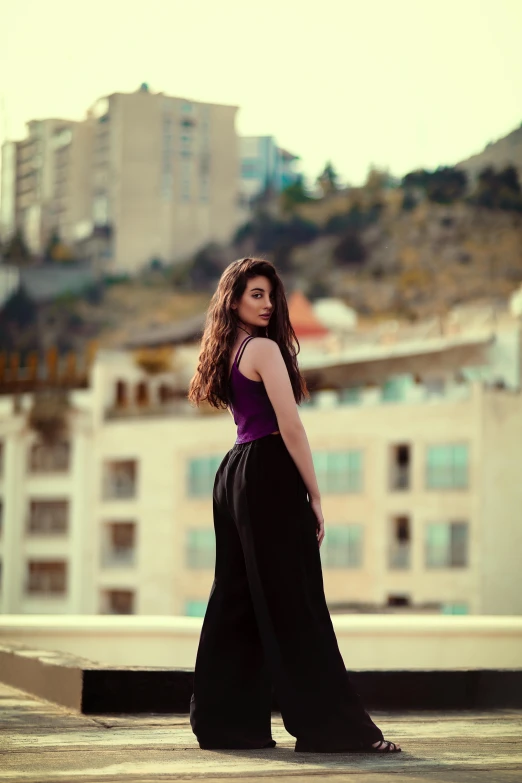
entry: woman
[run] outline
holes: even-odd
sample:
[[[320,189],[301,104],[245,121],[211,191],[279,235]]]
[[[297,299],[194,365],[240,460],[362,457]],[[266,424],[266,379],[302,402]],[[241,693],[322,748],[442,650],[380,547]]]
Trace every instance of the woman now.
[[[367,713],[345,670],[325,600],[319,551],[324,535],[324,522],[311,451],[296,407],[308,393],[297,363],[294,341],[300,347],[290,322],[283,285],[273,265],[264,259],[244,258],[227,266],[209,306],[197,370],[191,381],[188,397],[197,406],[203,399],[215,408],[228,408],[237,426],[237,439],[217,469],[212,496],[216,544],[215,576],[204,620],[197,655],[190,711],[191,725],[201,748],[269,748],[276,744],[271,735],[272,684],[286,730],[296,738],[296,752],[399,751],[400,745],[386,741]]]

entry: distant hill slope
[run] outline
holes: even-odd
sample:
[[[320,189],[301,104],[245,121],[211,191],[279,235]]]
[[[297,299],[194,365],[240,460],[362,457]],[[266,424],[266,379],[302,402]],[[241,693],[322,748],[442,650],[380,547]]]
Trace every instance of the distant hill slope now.
[[[515,166],[518,171],[520,181],[522,181],[522,123],[521,126],[503,137],[494,142],[489,143],[482,152],[476,154],[456,164],[456,168],[464,170],[468,175],[472,184],[481,170],[487,166],[491,166],[497,171],[511,165]]]

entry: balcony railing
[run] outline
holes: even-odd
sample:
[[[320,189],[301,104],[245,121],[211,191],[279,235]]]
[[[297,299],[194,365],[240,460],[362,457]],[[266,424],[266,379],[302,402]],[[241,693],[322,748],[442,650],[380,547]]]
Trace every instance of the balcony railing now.
[[[66,472],[70,467],[70,444],[62,444],[54,446],[45,446],[38,444],[31,448],[28,467],[30,473]]]
[[[136,550],[132,545],[127,547],[116,547],[103,551],[101,560],[104,567],[131,567],[135,565],[136,555]]]
[[[62,508],[48,509],[33,509],[27,521],[27,532],[30,534],[42,534],[44,535],[63,534],[67,532],[68,522],[68,512],[66,507]]]
[[[30,575],[26,584],[26,593],[44,595],[54,595],[66,593],[66,573],[57,572],[55,573],[39,573]]]
[[[104,499],[108,500],[115,499],[133,499],[136,495],[136,484],[134,480],[130,479],[108,479],[105,484],[104,489]]]
[[[409,466],[402,466],[394,466],[392,474],[391,482],[391,486],[392,490],[408,490],[410,487],[410,470]]]
[[[389,550],[388,557],[389,569],[406,569],[410,567],[410,559],[411,547],[409,542],[405,543],[396,543],[392,544]]]

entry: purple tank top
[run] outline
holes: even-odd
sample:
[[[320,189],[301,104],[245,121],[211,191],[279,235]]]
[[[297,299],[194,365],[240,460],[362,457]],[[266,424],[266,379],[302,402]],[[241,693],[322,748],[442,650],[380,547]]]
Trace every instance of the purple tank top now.
[[[230,393],[230,405],[237,428],[236,444],[249,442],[277,431],[279,427],[276,415],[265,388],[263,381],[255,381],[244,376],[239,369],[239,364],[247,342],[254,337],[249,336],[241,343],[234,360],[229,381]]]

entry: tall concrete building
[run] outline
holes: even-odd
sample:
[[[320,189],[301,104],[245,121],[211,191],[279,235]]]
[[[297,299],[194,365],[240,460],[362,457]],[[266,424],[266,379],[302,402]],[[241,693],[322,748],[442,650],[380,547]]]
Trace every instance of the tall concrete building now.
[[[82,124],[66,119],[31,120],[27,125],[27,137],[19,141],[7,141],[2,148],[2,166],[0,228],[3,238],[7,238],[17,230],[21,230],[31,252],[41,254],[53,229],[68,229],[70,221],[84,214],[87,208],[88,180],[87,176],[88,162],[87,154],[79,143],[83,133],[77,128]],[[79,206],[74,203],[77,199],[83,199]],[[68,231],[66,239],[72,239],[72,234]]]
[[[133,93],[115,93],[97,100],[82,122],[45,120],[28,123],[28,139],[4,144],[2,188],[2,233],[7,236],[20,226],[34,252],[41,252],[52,230],[57,229],[65,243],[75,245],[78,256],[103,271],[134,273],[155,259],[168,263],[186,258],[209,241],[228,242],[239,222],[240,163],[239,144],[235,123],[238,107],[195,102],[150,91],[145,84]]]
[[[93,246],[109,270],[133,272],[156,259],[169,262],[185,258],[209,241],[228,241],[238,224],[239,152],[235,121],[238,107],[195,102],[150,91],[145,84],[138,91],[128,94],[116,93],[98,100],[88,113],[94,124],[91,189],[92,203],[90,222],[79,228],[86,254],[90,256]]]
[[[522,455],[521,345],[519,328],[514,324],[504,332],[465,334],[373,346],[363,343],[349,351],[303,350],[299,362],[314,393],[300,413],[310,441],[322,496],[327,535],[321,549],[326,596],[332,610],[439,612],[481,614],[522,614],[522,591],[519,550],[522,491],[519,468]],[[0,611],[10,613],[114,613],[202,615],[212,583],[215,552],[212,513],[212,492],[215,470],[235,439],[235,427],[228,413],[193,409],[184,396],[197,359],[197,345],[172,347],[171,368],[148,376],[136,355],[120,352],[99,354],[91,374],[89,387],[72,392],[68,437],[53,445],[45,444],[27,424],[32,395],[11,395],[4,383],[0,400]]]

